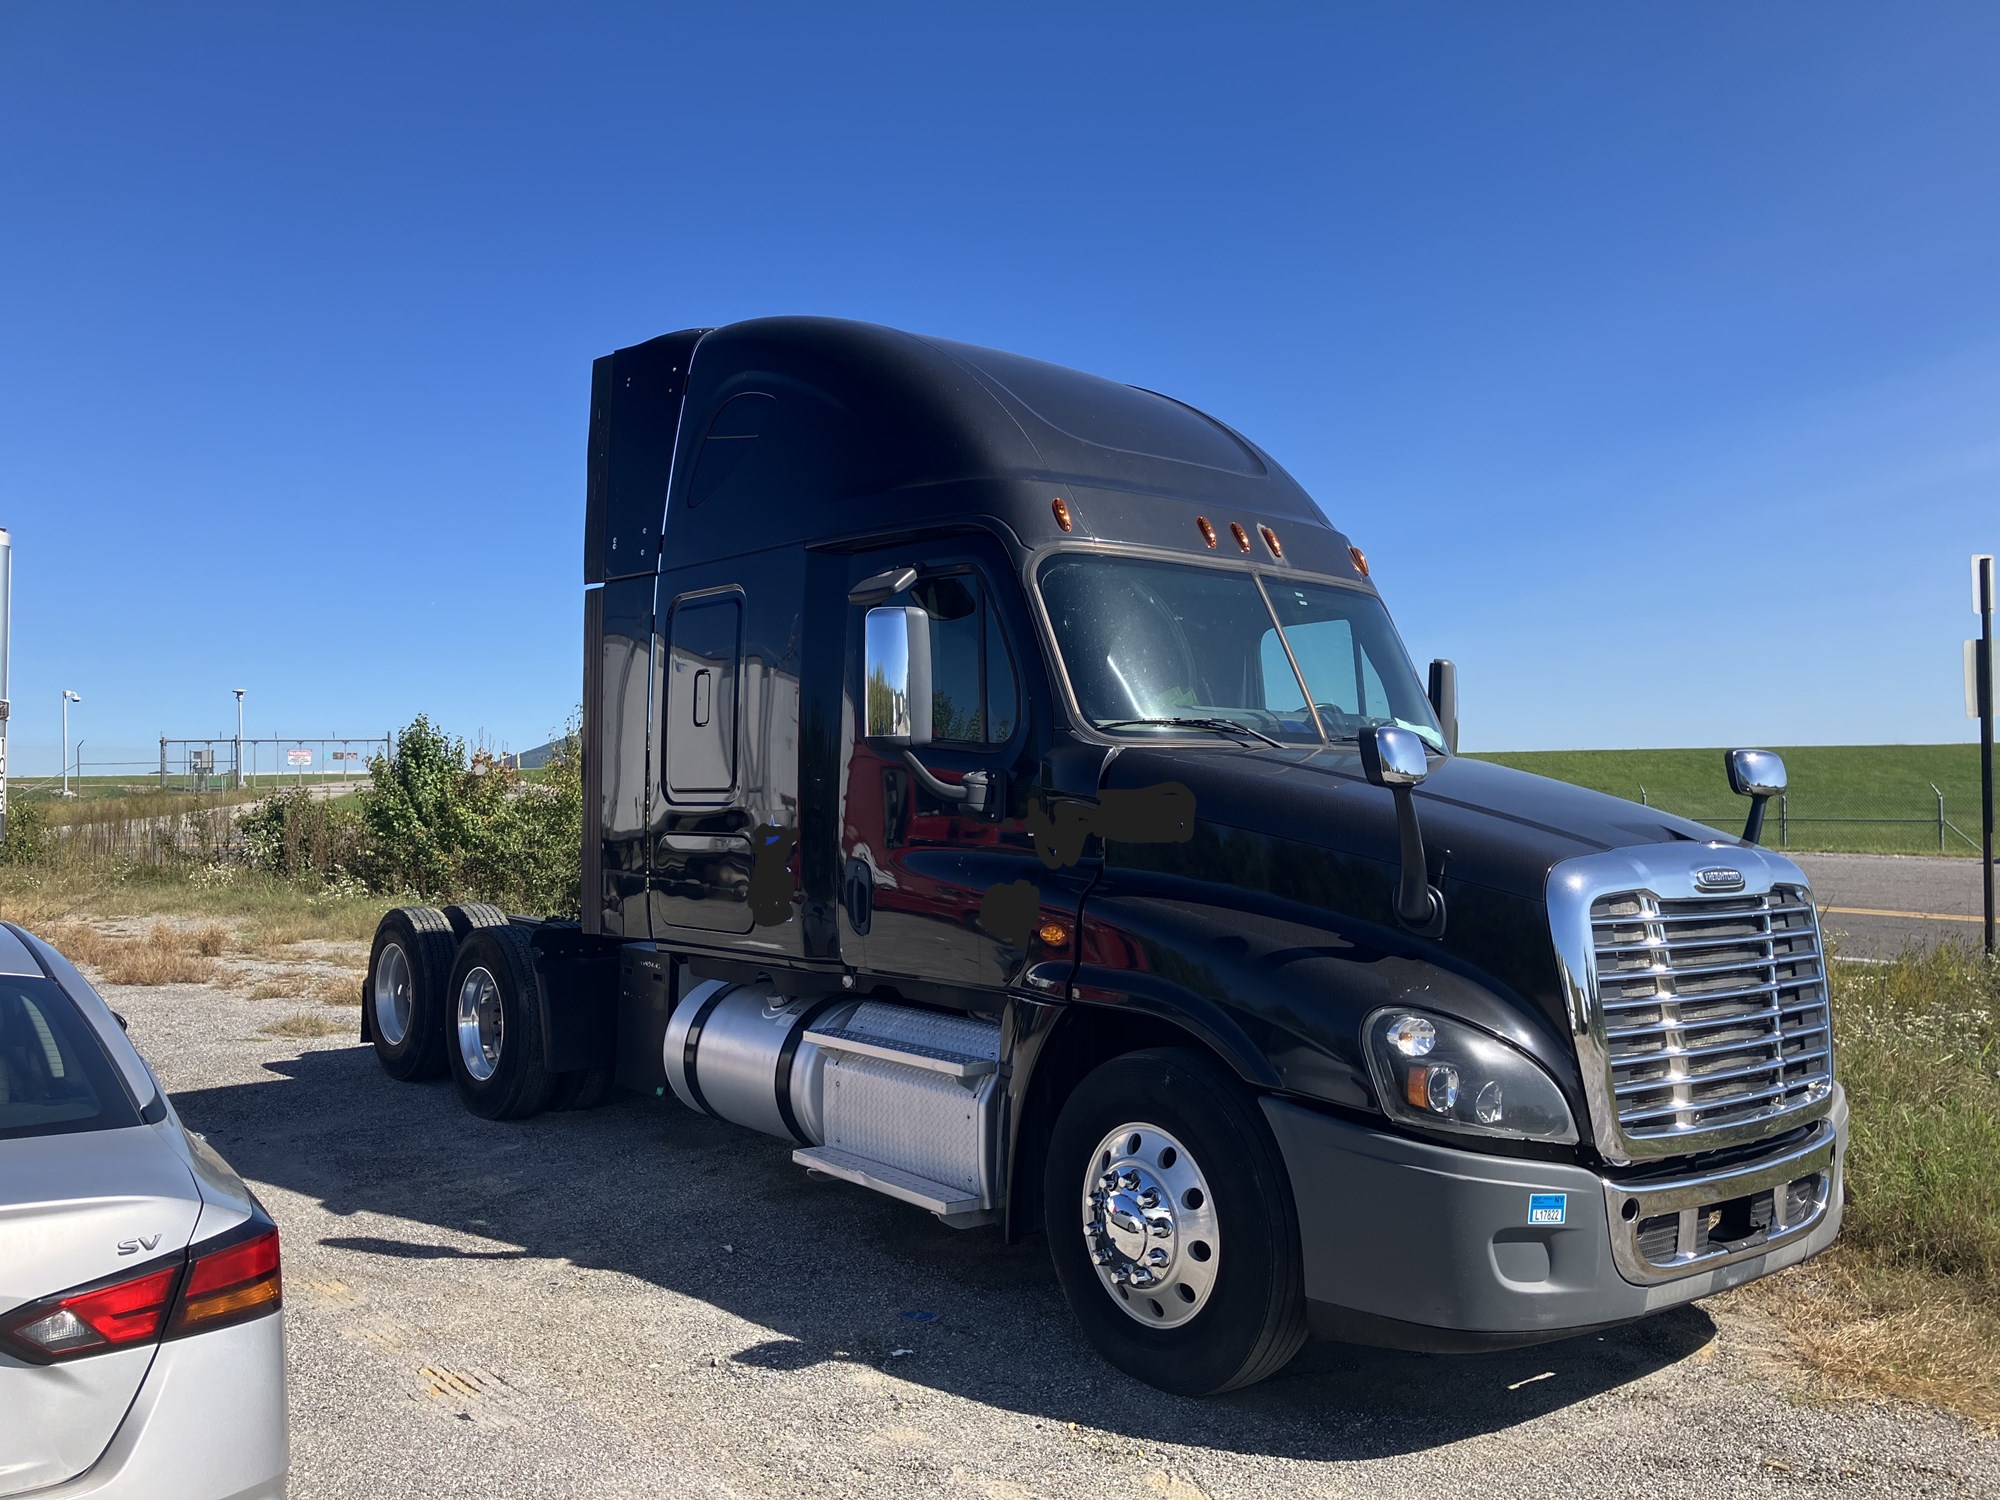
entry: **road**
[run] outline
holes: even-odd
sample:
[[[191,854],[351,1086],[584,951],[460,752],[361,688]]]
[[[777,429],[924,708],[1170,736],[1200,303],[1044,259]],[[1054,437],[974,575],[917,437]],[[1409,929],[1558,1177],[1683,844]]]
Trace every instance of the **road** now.
[[[674,1102],[629,1099],[592,1113],[490,1125],[461,1111],[449,1084],[397,1085],[344,1036],[301,1042],[262,1034],[294,1007],[205,987],[108,989],[184,1113],[251,1180],[283,1229],[295,1465],[299,1500],[396,1496],[1055,1497],[1537,1496],[1637,1494],[1967,1496],[2000,1494],[2000,1447],[1933,1411],[1813,1400],[1791,1376],[1768,1330],[1743,1311],[1676,1310],[1635,1327],[1552,1346],[1478,1358],[1424,1358],[1318,1344],[1267,1385],[1206,1403],[1167,1397],[1098,1363],[1070,1323],[1039,1242],[1006,1249],[993,1231],[952,1232],[906,1206],[800,1173],[783,1144],[699,1118]]]
[[[1976,945],[1982,937],[1980,865],[1976,859],[1848,854],[1792,854],[1812,882],[1815,900],[1821,906],[1823,927],[1840,952],[1856,958],[1888,958],[1908,947],[1927,947],[1944,940]]]

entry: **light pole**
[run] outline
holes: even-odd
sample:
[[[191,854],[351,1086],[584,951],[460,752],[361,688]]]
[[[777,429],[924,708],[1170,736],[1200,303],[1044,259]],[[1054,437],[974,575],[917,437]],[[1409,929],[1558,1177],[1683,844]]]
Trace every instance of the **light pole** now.
[[[72,690],[64,689],[62,696],[63,774],[63,786],[61,794],[65,799],[74,795],[70,788],[69,733],[69,707],[71,703],[81,703],[81,696]]]
[[[241,790],[245,785],[243,767],[243,704],[246,690],[240,688],[232,690],[236,699],[237,726],[234,750],[234,787]]]

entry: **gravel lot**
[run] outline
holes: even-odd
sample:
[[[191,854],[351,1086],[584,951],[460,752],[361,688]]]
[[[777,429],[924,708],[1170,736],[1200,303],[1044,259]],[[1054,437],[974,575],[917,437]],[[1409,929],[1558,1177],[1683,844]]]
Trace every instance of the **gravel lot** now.
[[[344,1036],[302,1041],[263,1034],[298,1007],[202,987],[108,990],[184,1113],[255,1185],[284,1230],[296,1494],[303,1497],[470,1496],[1159,1496],[1440,1495],[1488,1497],[1632,1494],[2000,1495],[2000,1445],[1932,1411],[1810,1398],[1787,1379],[1762,1327],[1739,1313],[1683,1309],[1628,1330],[1504,1355],[1444,1360],[1318,1345],[1266,1386],[1208,1403],[1174,1399],[1129,1381],[1096,1361],[1072,1328],[1039,1243],[1003,1249],[993,1231],[948,1231],[915,1210],[799,1172],[780,1143],[703,1120],[674,1103],[626,1099],[593,1113],[487,1125],[459,1109],[449,1084],[396,1085]]]

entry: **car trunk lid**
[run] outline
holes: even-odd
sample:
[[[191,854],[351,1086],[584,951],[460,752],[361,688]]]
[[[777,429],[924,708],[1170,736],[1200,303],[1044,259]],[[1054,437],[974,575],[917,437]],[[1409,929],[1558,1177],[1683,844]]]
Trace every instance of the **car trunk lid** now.
[[[179,1126],[165,1120],[129,1128],[0,1139],[0,1322],[20,1307],[89,1284],[135,1276],[186,1250],[203,1204],[193,1175],[171,1138]],[[33,1363],[0,1343],[1,1497],[59,1483],[87,1469],[107,1447],[145,1379],[158,1345],[151,1341],[44,1365]]]

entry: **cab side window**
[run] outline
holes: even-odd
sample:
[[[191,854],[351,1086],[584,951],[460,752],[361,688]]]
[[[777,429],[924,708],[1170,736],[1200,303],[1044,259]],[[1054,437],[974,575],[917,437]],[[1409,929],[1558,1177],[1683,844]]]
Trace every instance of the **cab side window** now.
[[[942,745],[986,746],[1002,744],[1011,739],[1019,712],[1018,684],[999,622],[979,576],[968,571],[924,579],[890,602],[922,608],[930,619],[933,690],[933,740]]]

